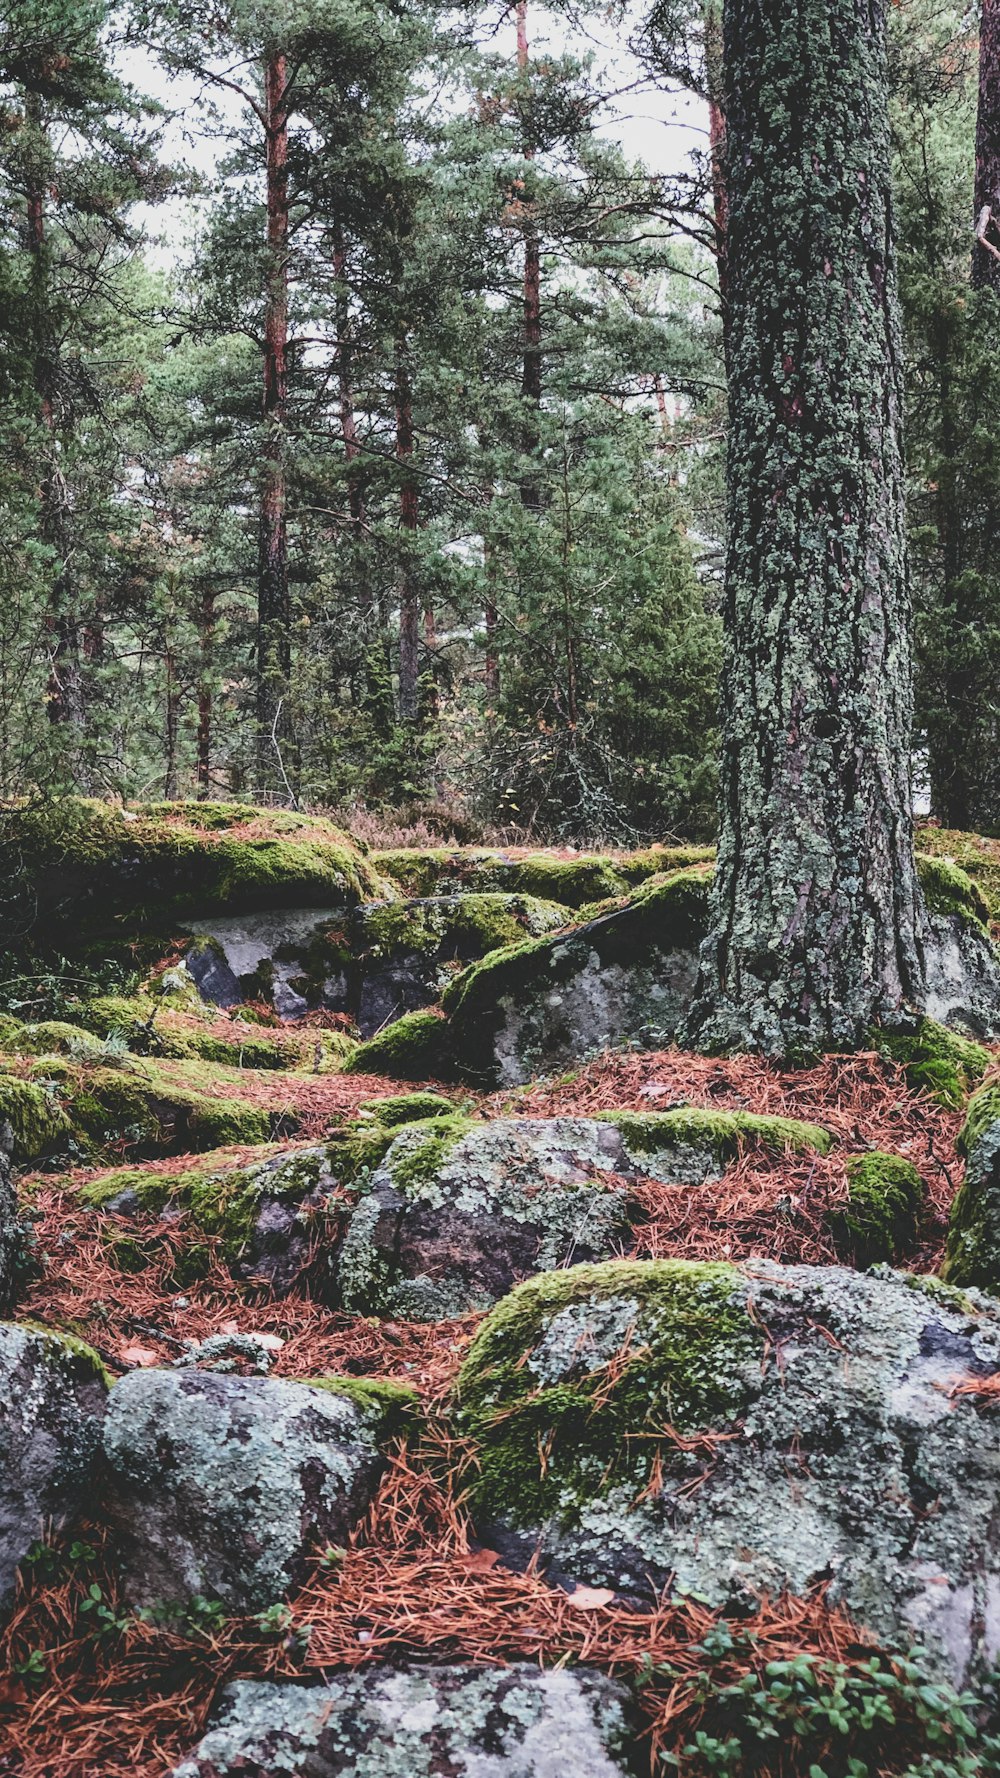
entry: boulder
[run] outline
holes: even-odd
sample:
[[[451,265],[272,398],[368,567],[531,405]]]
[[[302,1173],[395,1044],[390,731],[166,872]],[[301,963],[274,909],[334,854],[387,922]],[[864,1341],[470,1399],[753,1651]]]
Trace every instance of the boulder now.
[[[374,902],[324,915],[307,908],[192,921],[187,928],[198,936],[186,955],[186,968],[205,1000],[227,1007],[249,998],[267,1000],[283,1018],[294,1019],[317,1007],[349,1014],[366,1039],[408,1012],[435,1003],[456,968],[510,943],[558,929],[572,917],[566,908],[532,896],[488,893]]]
[[[119,1545],[127,1595],[136,1606],[203,1596],[223,1601],[233,1611],[259,1611],[278,1601],[304,1576],[307,1558],[317,1547],[343,1545],[370,1499],[384,1466],[380,1442],[389,1421],[384,1390],[358,1383],[307,1384],[198,1371],[143,1370],[127,1374],[112,1390],[103,1434],[107,1474],[106,1513]]]
[[[525,1664],[502,1669],[465,1666],[365,1670],[336,1674],[318,1686],[242,1680],[225,1687],[209,1730],[193,1753],[173,1770],[171,1778],[271,1778],[279,1772],[297,1778],[470,1778],[626,1778],[631,1771],[628,1693],[623,1685],[589,1669],[542,1671]]]
[[[716,1608],[747,1610],[759,1596],[822,1586],[883,1640],[926,1643],[933,1669],[957,1683],[988,1667],[1000,1650],[1000,1392],[978,1387],[1000,1375],[1000,1305],[887,1270],[863,1274],[835,1268],[671,1262],[608,1263],[541,1276],[519,1287],[492,1312],[478,1333],[459,1378],[460,1427],[478,1449],[473,1513],[481,1537],[518,1562],[537,1552],[553,1574],[648,1597],[668,1582]]]
[[[636,1210],[632,1187],[639,1176],[694,1188],[717,1176],[744,1144],[828,1148],[829,1136],[817,1127],[783,1120],[686,1108],[658,1114],[610,1113],[590,1118],[508,1118],[477,1124],[458,1114],[405,1128],[392,1144],[352,1213],[335,1262],[340,1301],[349,1310],[423,1320],[446,1318],[489,1307],[519,1281],[536,1272],[619,1254],[628,1244]]]
[[[14,1595],[16,1569],[48,1526],[59,1528],[91,1501],[107,1394],[107,1379],[99,1358],[81,1342],[27,1326],[0,1323],[0,1607],[8,1607]]]

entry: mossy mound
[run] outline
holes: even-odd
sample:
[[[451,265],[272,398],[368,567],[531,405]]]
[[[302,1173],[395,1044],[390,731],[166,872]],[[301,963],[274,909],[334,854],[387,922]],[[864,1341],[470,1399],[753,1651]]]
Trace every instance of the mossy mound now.
[[[913,1163],[898,1155],[875,1151],[868,1154],[851,1157],[847,1163],[849,1190],[847,1207],[831,1219],[838,1252],[858,1266],[897,1261],[912,1249],[916,1242],[921,1212],[926,1194],[923,1180]]]
[[[449,1029],[446,1021],[438,1012],[427,1010],[407,1013],[369,1040],[360,1044],[345,1064],[345,1071],[386,1075],[396,1079],[417,1081],[431,1079],[447,1080],[452,1077],[453,1067],[449,1051]]]
[[[954,915],[973,920],[988,928],[990,918],[990,903],[981,886],[962,868],[952,860],[918,853],[916,861],[918,876],[928,911],[933,914]]]
[[[984,898],[993,919],[1000,919],[1000,839],[926,825],[917,829],[918,858],[932,857],[957,866],[965,875],[973,880]]]
[[[113,941],[141,941],[150,961],[186,916],[286,907],[354,905],[384,894],[382,879],[346,833],[317,818],[235,804],[147,804],[128,810],[91,800],[67,799],[48,806],[17,811],[5,826],[0,871],[16,898],[11,922],[39,952],[60,950],[77,957],[101,940],[104,955]]]
[[[362,1101],[358,1108],[360,1114],[369,1116],[378,1124],[385,1127],[394,1127],[419,1121],[453,1115],[455,1108],[453,1102],[441,1095],[430,1091],[402,1094]]]
[[[166,1076],[154,1063],[126,1057],[103,1063],[49,1056],[34,1062],[29,1083],[55,1110],[40,1146],[33,1148],[33,1154],[74,1152],[94,1157],[106,1146],[120,1146],[138,1157],[207,1150],[227,1145],[265,1142],[274,1132],[271,1114],[236,1098],[212,1097]]]
[[[65,1144],[71,1138],[73,1126],[65,1108],[54,1091],[11,1074],[0,1072],[0,1125],[9,1124],[13,1139],[13,1158],[18,1162],[26,1162],[37,1158]]]
[[[915,1090],[927,1090],[939,1103],[959,1110],[983,1075],[992,1058],[984,1046],[930,1019],[922,1018],[910,1032],[876,1031],[872,1040],[881,1053],[904,1066],[908,1082]]]
[[[620,896],[652,876],[712,861],[714,848],[653,846],[628,855],[581,854],[569,857],[540,852],[519,856],[477,848],[436,848],[377,852],[372,855],[372,865],[398,884],[405,894],[416,897],[494,891],[533,896],[577,910],[607,898]]]
[[[750,1399],[746,1368],[760,1361],[766,1336],[747,1314],[745,1282],[734,1267],[719,1263],[617,1261],[545,1274],[525,1282],[494,1309],[475,1337],[458,1379],[459,1425],[475,1446],[478,1476],[473,1485],[475,1509],[480,1519],[502,1518],[523,1525],[539,1525],[551,1516],[570,1517],[575,1506],[626,1478],[631,1488],[647,1485],[665,1441],[664,1425],[685,1436],[730,1424]]]
[[[759,1144],[773,1152],[814,1152],[824,1155],[832,1148],[833,1136],[821,1126],[795,1119],[737,1111],[729,1112],[690,1107],[659,1113],[616,1111],[595,1113],[597,1119],[612,1123],[620,1132],[629,1150],[637,1158],[679,1147],[709,1149],[720,1165],[732,1160],[747,1146]]]
[[[491,892],[383,903],[358,910],[359,944],[364,953],[386,956],[398,952],[423,954],[437,958],[475,959],[527,937],[536,937],[564,926],[572,916],[567,906],[529,894]]]

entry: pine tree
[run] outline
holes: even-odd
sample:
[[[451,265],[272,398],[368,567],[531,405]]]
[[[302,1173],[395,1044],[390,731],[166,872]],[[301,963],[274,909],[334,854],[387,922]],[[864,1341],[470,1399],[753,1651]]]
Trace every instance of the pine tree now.
[[[914,866],[909,775],[911,668],[901,437],[902,375],[891,204],[884,11],[849,0],[806,0],[791,12],[773,0],[728,0],[725,18],[729,198],[730,406],[721,815],[713,916],[691,1025],[702,1042],[782,1053],[861,1044],[874,1022],[894,1020],[922,997],[925,918]]]

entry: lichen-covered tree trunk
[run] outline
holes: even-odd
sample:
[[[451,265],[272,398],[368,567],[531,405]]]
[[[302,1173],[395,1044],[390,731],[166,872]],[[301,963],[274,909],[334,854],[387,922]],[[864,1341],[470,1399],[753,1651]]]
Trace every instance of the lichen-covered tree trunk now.
[[[972,280],[974,287],[992,289],[1000,294],[1000,0],[982,0],[981,6],[974,202],[976,233],[972,262]]]
[[[859,1044],[877,1020],[891,1022],[923,996],[926,919],[914,869],[909,772],[911,665],[901,446],[901,363],[891,211],[883,0],[725,0],[730,425],[720,841],[713,916],[690,1026],[700,1042],[782,1053]]]

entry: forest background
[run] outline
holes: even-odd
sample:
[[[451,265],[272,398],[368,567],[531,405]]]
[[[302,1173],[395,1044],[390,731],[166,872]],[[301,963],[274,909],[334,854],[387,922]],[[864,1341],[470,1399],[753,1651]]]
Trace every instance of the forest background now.
[[[726,436],[724,119],[719,101],[720,19],[712,3],[438,6],[431,0],[129,0],[12,0],[0,27],[0,797],[68,790],[129,799],[233,796],[336,809],[362,833],[392,809],[419,835],[610,843],[713,837]],[[933,0],[900,0],[890,20],[895,184],[906,354],[909,520],[917,653],[917,780],[944,825],[1000,832],[1000,556],[1000,378],[994,289],[970,287],[978,31],[974,12]],[[666,174],[629,157],[636,135],[620,123],[645,92],[680,108],[690,149]]]

